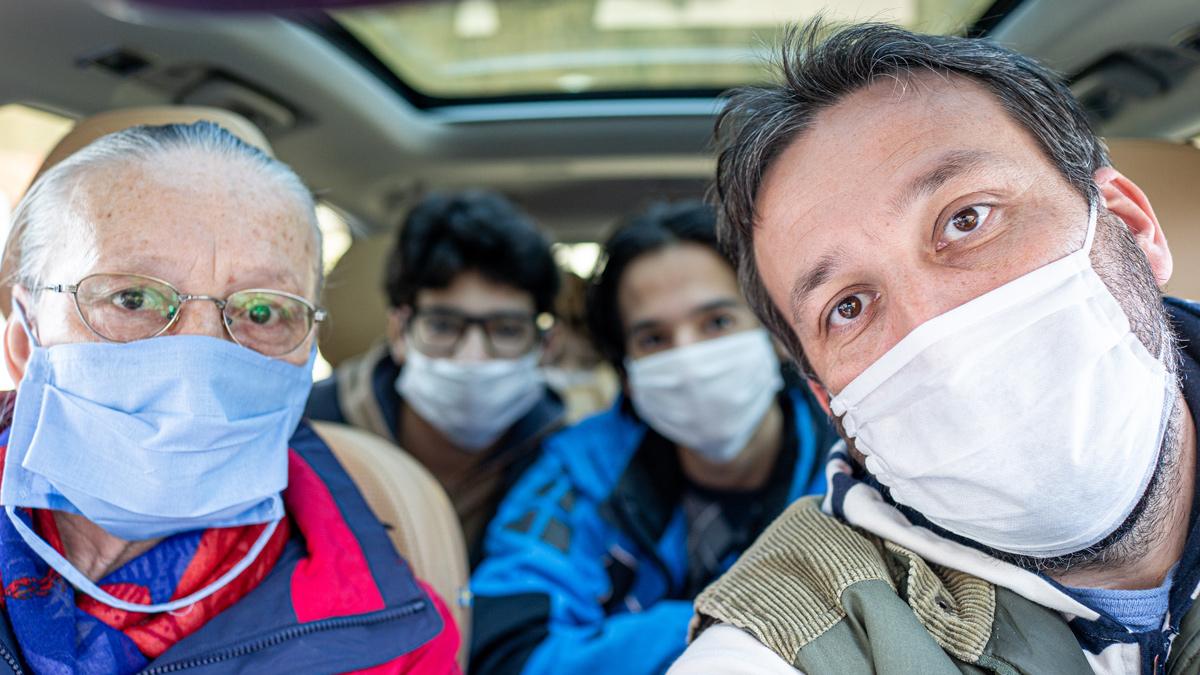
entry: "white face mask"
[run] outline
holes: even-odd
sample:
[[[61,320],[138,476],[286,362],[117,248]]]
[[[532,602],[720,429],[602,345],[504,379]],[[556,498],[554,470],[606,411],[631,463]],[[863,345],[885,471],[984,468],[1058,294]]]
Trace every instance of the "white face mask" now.
[[[866,469],[888,486],[895,501],[918,511],[937,526],[995,549],[1035,557],[1050,557],[1075,552],[1095,544],[1119,528],[1140,500],[1155,470],[1171,404],[1172,382],[1165,366],[1132,333],[1127,317],[1088,259],[1096,227],[1096,209],[1092,207],[1084,246],[1078,251],[1012,281],[918,326],[834,397],[830,407],[866,459]]]
[[[396,389],[407,405],[461,448],[470,451],[480,451],[490,446],[514,423],[526,414],[542,398],[543,382],[537,367],[539,354],[535,352],[517,359],[498,359],[476,362],[460,362],[448,359],[428,357],[415,349],[410,349],[401,373],[396,382]]]
[[[778,360],[769,336],[764,329],[755,329],[670,350],[626,362],[632,404],[637,413],[654,429],[668,439],[700,454],[712,462],[725,463],[733,460],[748,443],[783,386]]]

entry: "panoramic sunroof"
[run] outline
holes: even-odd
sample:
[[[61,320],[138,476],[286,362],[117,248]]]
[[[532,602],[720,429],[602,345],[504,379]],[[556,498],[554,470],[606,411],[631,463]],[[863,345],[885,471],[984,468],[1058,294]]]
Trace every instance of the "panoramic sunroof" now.
[[[431,103],[459,100],[603,95],[615,93],[715,91],[764,79],[764,60],[783,25],[822,14],[834,20],[881,20],[935,33],[960,33],[1012,2],[989,0],[868,0],[837,2],[802,0],[430,0],[334,12],[332,18],[411,90]]]

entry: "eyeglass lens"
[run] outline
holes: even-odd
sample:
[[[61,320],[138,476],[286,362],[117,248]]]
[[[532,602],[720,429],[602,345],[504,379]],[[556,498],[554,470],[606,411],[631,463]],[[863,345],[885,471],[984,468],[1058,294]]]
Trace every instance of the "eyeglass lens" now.
[[[75,298],[82,320],[101,337],[118,342],[126,342],[153,337],[167,328],[179,312],[183,301],[178,291],[166,283],[136,275],[97,274],[83,278],[76,287]],[[224,321],[230,334],[238,344],[267,355],[281,355],[298,347],[309,334],[314,319],[312,308],[304,302],[281,292],[257,290],[235,292],[227,298],[223,313]]]
[[[478,324],[482,327],[489,351],[492,356],[503,358],[516,358],[528,352],[536,343],[537,331],[533,316],[521,314],[496,314],[479,317],[448,311],[417,312],[413,324],[413,334],[418,347],[431,356],[448,357],[454,354],[471,325]]]

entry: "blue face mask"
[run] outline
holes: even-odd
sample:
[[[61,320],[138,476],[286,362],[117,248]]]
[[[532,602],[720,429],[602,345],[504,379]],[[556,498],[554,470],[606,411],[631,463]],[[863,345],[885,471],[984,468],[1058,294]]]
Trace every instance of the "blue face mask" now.
[[[18,390],[0,492],[0,500],[25,541],[68,580],[95,597],[95,587],[14,516],[14,507],[51,509],[80,514],[115,536],[127,540],[146,540],[198,529],[272,523],[236,571],[253,561],[284,513],[281,494],[287,483],[288,442],[302,415],[310,388],[315,346],[303,367],[265,356],[230,342],[207,336],[181,335],[160,337],[128,343],[79,343],[33,348]],[[174,608],[133,605],[136,611],[163,611]],[[98,598],[112,606],[128,605],[108,596]],[[188,597],[169,604],[183,606],[200,598]],[[200,592],[205,596],[225,584],[221,583]],[[27,326],[18,307],[13,318]]]
[[[302,415],[310,387],[315,348],[304,367],[262,355],[227,341],[207,336],[178,335],[124,343],[79,343],[33,348],[18,389],[0,496],[3,505],[51,509],[81,514],[116,537],[128,540],[146,540],[191,530],[262,523],[282,516],[281,493],[287,482],[287,444]]]

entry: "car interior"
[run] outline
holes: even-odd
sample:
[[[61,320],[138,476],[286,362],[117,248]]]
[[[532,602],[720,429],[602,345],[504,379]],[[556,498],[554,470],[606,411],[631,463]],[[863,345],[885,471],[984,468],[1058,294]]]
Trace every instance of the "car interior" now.
[[[477,186],[501,190],[530,212],[558,240],[561,262],[586,276],[596,258],[596,244],[620,216],[653,200],[703,196],[712,176],[710,137],[722,90],[762,80],[780,26],[822,12],[833,18],[867,18],[902,22],[925,30],[985,35],[1045,61],[1068,77],[1113,151],[1114,163],[1147,189],[1178,260],[1170,291],[1181,296],[1200,296],[1200,270],[1186,263],[1200,247],[1200,196],[1194,188],[1200,175],[1200,6],[1183,0],[1157,0],[1153,5],[1087,0],[1067,4],[1045,0],[825,3],[728,0],[466,0],[378,3],[341,9],[313,9],[314,2],[221,3],[117,0],[7,0],[0,4],[0,41],[9,67],[0,70],[0,203],[11,208],[46,153],[75,120],[106,110],[147,105],[205,105],[237,111],[262,129],[280,157],[298,171],[321,200],[329,277],[325,301],[332,315],[321,336],[321,353],[331,365],[362,351],[383,332],[381,268],[394,229],[413,200],[432,190]],[[258,6],[277,8],[273,13],[228,10]]]
[[[218,2],[154,0],[1,0],[0,19],[0,227],[55,144],[80,120],[106,111],[147,106],[202,106],[235,112],[260,129],[277,156],[300,173],[319,200],[328,278],[324,303],[332,318],[321,328],[319,377],[379,339],[385,329],[381,271],[396,227],[415,200],[432,191],[478,186],[503,192],[526,210],[552,235],[561,266],[586,278],[596,263],[601,239],[622,216],[654,201],[706,195],[713,173],[710,137],[723,90],[763,81],[781,27],[823,12],[832,18],[894,21],[928,31],[986,36],[1044,61],[1066,76],[1110,147],[1114,164],[1146,190],[1170,240],[1176,266],[1169,293],[1200,298],[1200,176],[1200,4],[1190,0],[1132,3],[1107,0],[881,0],[851,3],[763,0],[428,0],[416,2]],[[426,478],[414,484],[376,485],[375,511],[413,520],[392,534],[417,567],[446,589],[461,587],[466,569],[442,570],[401,541],[407,531],[451,513],[441,502],[418,513],[413,505],[433,501],[395,495],[436,493]],[[368,483],[382,453],[360,439],[346,439]]]

